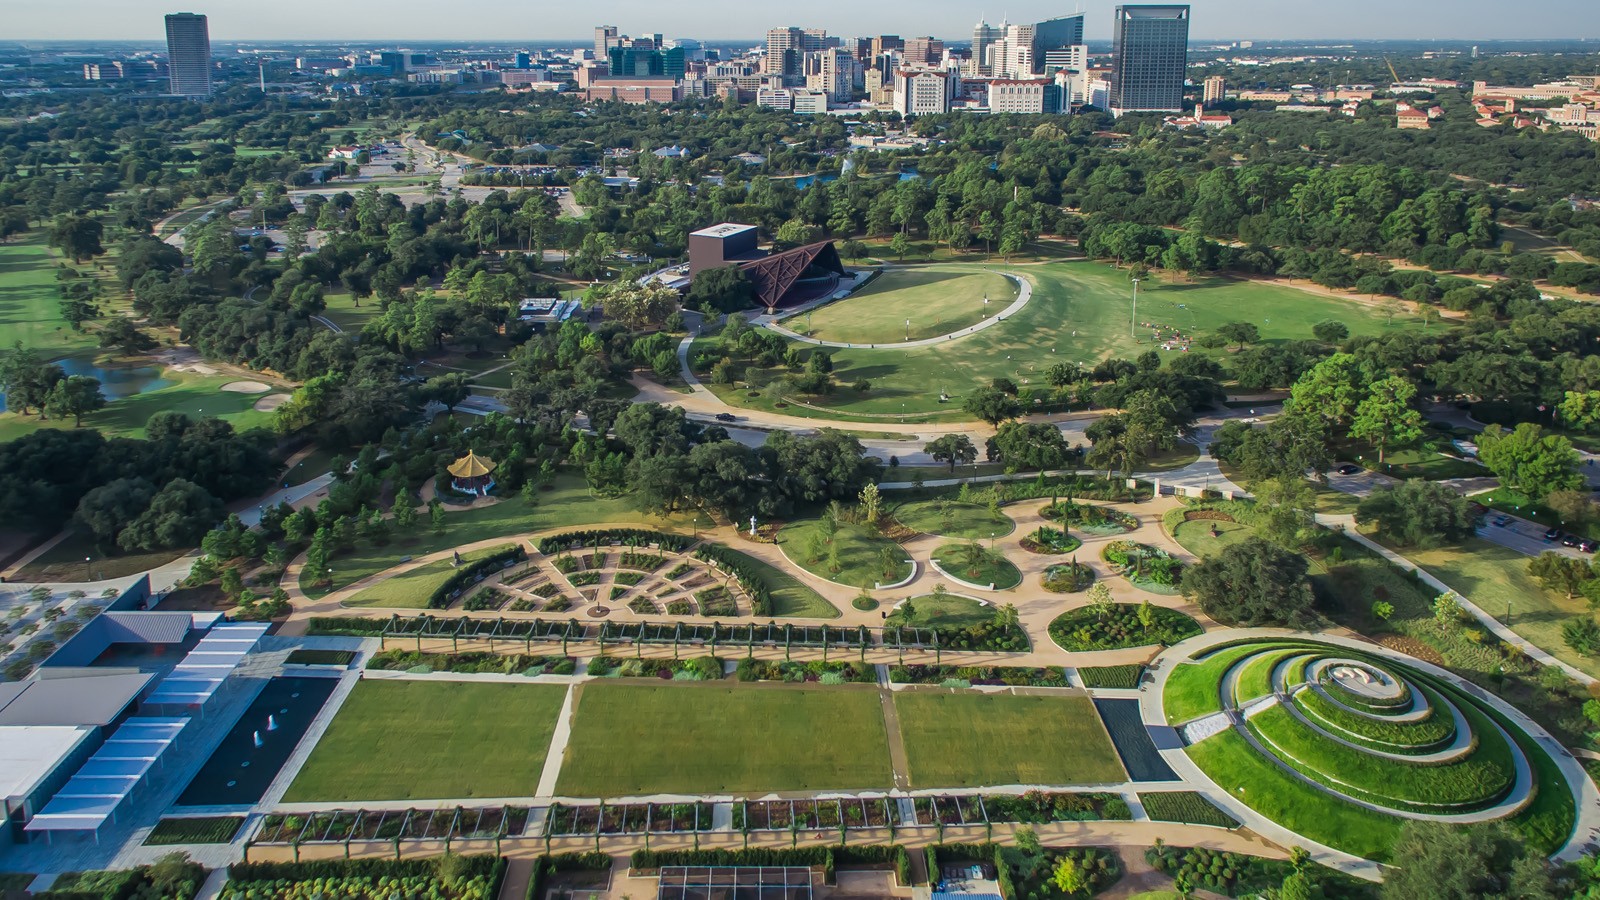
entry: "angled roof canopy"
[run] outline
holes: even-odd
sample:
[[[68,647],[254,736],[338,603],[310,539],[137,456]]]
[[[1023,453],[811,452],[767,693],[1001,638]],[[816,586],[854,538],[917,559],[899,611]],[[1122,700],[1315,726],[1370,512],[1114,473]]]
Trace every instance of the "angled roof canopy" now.
[[[447,470],[455,478],[468,478],[481,477],[489,474],[495,469],[497,464],[491,460],[476,455],[473,451],[469,450],[468,454],[450,465]]]
[[[784,251],[756,260],[740,263],[740,268],[754,286],[758,302],[769,308],[783,306],[794,286],[808,269],[814,266],[842,275],[846,272],[832,241],[823,241]]]

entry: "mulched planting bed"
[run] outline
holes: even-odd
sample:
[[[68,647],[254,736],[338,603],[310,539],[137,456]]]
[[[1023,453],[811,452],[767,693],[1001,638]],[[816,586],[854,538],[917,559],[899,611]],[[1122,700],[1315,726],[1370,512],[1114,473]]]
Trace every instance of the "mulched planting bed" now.
[[[1103,610],[1093,606],[1081,607],[1062,614],[1051,622],[1048,630],[1053,641],[1065,651],[1075,652],[1118,649],[1156,644],[1169,645],[1203,632],[1201,626],[1192,618],[1178,611],[1154,605],[1113,604]],[[1140,620],[1141,614],[1149,618],[1149,626]]]
[[[953,687],[977,685],[997,685],[1065,687],[1069,686],[1063,667],[1017,667],[983,666],[970,667],[937,665],[901,665],[891,667],[889,674],[892,683],[939,684]]]
[[[143,841],[146,846],[181,844],[225,844],[231,842],[245,821],[243,816],[224,816],[220,817],[200,817],[166,818],[160,820]]]
[[[1132,689],[1137,687],[1144,671],[1144,666],[1136,664],[1099,667],[1080,667],[1077,671],[1079,677],[1086,688],[1119,688]]]
[[[1232,829],[1238,827],[1240,823],[1227,813],[1217,807],[1199,793],[1186,791],[1172,792],[1140,793],[1139,799],[1151,820],[1213,826]]]

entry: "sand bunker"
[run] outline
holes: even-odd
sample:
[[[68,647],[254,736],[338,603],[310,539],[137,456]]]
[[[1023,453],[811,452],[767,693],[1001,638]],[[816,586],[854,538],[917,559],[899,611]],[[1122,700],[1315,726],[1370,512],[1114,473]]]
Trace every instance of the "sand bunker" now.
[[[269,385],[255,381],[234,381],[221,386],[220,391],[248,394],[264,393],[272,389]]]
[[[291,399],[292,395],[285,393],[274,393],[261,398],[255,402],[254,407],[255,411],[270,412],[275,410]]]

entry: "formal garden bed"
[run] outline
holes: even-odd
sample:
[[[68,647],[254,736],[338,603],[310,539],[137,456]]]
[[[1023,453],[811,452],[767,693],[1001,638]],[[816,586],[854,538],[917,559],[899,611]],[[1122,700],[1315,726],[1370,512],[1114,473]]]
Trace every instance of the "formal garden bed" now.
[[[736,678],[742,682],[762,681],[811,682],[826,684],[861,683],[876,683],[875,666],[858,662],[818,661],[803,662],[758,660],[751,657],[739,659],[736,670]]]
[[[1065,687],[1070,686],[1063,667],[956,666],[940,665],[896,665],[889,670],[891,683],[930,684],[951,687],[968,687],[982,685],[1030,686],[1037,687]]]
[[[64,872],[55,879],[49,891],[34,896],[42,898],[70,898],[74,900],[133,898],[158,898],[162,900],[193,900],[206,878],[206,869],[179,851],[165,855],[154,864],[137,866],[127,869]]]
[[[944,590],[942,585],[937,585],[932,593],[912,597],[899,603],[885,619],[886,625],[931,628],[961,627],[984,624],[994,619],[996,607],[985,601]]]
[[[1021,547],[1028,552],[1043,555],[1059,555],[1075,551],[1082,546],[1083,542],[1063,529],[1041,526],[1023,538],[1020,543]]]
[[[576,662],[573,658],[564,656],[546,656],[519,654],[500,654],[487,652],[441,653],[427,653],[395,648],[391,648],[379,652],[369,659],[367,669],[403,671],[418,673],[437,672],[512,674],[536,675],[547,674],[574,674]]]
[[[665,680],[690,681],[716,680],[725,676],[723,662],[712,655],[685,659],[651,659],[632,657],[601,656],[590,659],[586,670],[588,674],[599,677],[654,678]]]
[[[1137,516],[1111,507],[1063,501],[1045,506],[1040,513],[1042,517],[1094,536],[1109,536],[1128,533],[1138,528]]]
[[[1297,871],[1295,864],[1288,860],[1272,860],[1224,851],[1170,846],[1158,846],[1146,850],[1146,860],[1157,870],[1183,882],[1188,891],[1201,889],[1232,897],[1258,896],[1280,888],[1285,878]],[[1300,869],[1307,877],[1314,896],[1340,897],[1352,900],[1372,900],[1379,894],[1376,885],[1313,863]]]
[[[1042,575],[1041,585],[1045,590],[1055,593],[1076,593],[1086,590],[1095,583],[1096,576],[1092,568],[1086,564],[1079,563],[1075,560],[1067,563],[1050,565]]]
[[[826,580],[858,587],[901,582],[911,574],[912,562],[895,542],[866,526],[829,518],[826,514],[822,518],[789,523],[780,532],[780,545],[788,561],[810,573]]]
[[[522,835],[530,816],[528,807],[501,806],[497,807],[449,807],[434,809],[375,810],[339,810],[311,813],[275,813],[265,816],[253,842],[258,844],[279,845],[363,842],[390,842],[401,839],[434,841],[484,839]]]
[[[1169,646],[1203,631],[1198,622],[1182,612],[1150,604],[1113,604],[1092,605],[1067,611],[1054,619],[1048,629],[1052,640],[1065,651],[1076,652],[1121,649],[1155,644]]]
[[[1124,540],[1110,542],[1101,551],[1102,559],[1114,567],[1115,571],[1137,587],[1158,594],[1174,595],[1178,593],[1184,566],[1183,562],[1160,548],[1147,544]]]
[[[159,820],[146,837],[143,843],[147,846],[155,846],[181,844],[228,844],[234,839],[245,820],[243,816],[214,816],[210,817],[170,817]]]
[[[1085,688],[1134,689],[1138,687],[1145,670],[1145,666],[1138,664],[1092,667],[1080,667],[1076,670],[1080,681]]]
[[[1021,584],[1021,574],[1017,567],[1001,554],[974,541],[963,543],[948,543],[937,548],[932,555],[933,560],[949,575],[964,582],[979,586],[991,586],[995,590],[1009,590]]]
[[[1076,821],[1129,821],[1133,816],[1125,800],[1116,793],[1047,792],[1035,790],[1019,794],[949,794],[918,796],[913,799],[916,826],[943,826],[950,827],[993,824],[1039,824]]]
[[[1199,793],[1189,791],[1139,793],[1139,800],[1149,818],[1156,821],[1212,826],[1230,829],[1237,828],[1240,823],[1232,816],[1219,808]]]
[[[229,867],[229,877],[222,887],[221,900],[294,900],[316,897],[364,897],[381,896],[426,897],[432,900],[479,900],[497,896],[504,877],[506,860],[492,855],[466,856],[450,855],[425,859],[392,859],[330,860],[288,863],[237,863]]]

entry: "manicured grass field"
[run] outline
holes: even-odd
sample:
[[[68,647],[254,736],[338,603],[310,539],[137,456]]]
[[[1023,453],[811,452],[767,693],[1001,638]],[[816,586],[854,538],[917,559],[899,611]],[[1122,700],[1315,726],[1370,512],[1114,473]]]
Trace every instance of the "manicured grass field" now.
[[[886,624],[926,628],[937,627],[961,627],[990,623],[995,617],[994,607],[981,605],[975,599],[948,594],[941,598],[930,595],[922,595],[909,599],[907,603],[912,613],[909,617],[905,614],[906,606],[890,615]]]
[[[393,800],[530,796],[534,795],[566,689],[560,686],[427,681],[362,681],[356,686],[288,790],[285,802]]]
[[[985,314],[996,315],[1017,298],[1016,284],[999,274],[1004,265],[997,261],[990,270],[971,265],[937,265],[906,269],[887,269],[854,296],[786,320],[786,328],[824,340],[854,343],[892,343],[907,340],[909,318],[909,340],[918,340],[947,334],[980,322]]]
[[[1218,650],[1198,662],[1183,662],[1175,665],[1166,682],[1163,697],[1163,707],[1169,723],[1176,725],[1221,710],[1220,683],[1223,676],[1233,663],[1244,657],[1274,646],[1270,644],[1252,644]]]
[[[343,605],[351,607],[374,607],[412,609],[427,609],[432,593],[444,584],[457,569],[452,557],[432,562],[387,578],[358,592],[344,601]],[[499,545],[461,554],[463,563],[470,563],[504,550],[511,545]]]
[[[855,587],[871,587],[874,583],[893,584],[910,575],[911,563],[904,551],[892,541],[855,524],[840,522],[832,540],[837,549],[838,571],[832,569],[831,549],[826,542],[820,519],[797,521],[785,526],[780,533],[784,553],[792,563],[822,578]],[[892,561],[892,565],[884,565],[885,553]]]
[[[818,688],[729,686],[721,684],[686,685],[600,684],[583,685],[558,784],[559,794],[578,797],[609,797],[666,792],[750,792],[884,788],[892,784],[887,739],[878,691],[838,685]]]
[[[71,330],[61,318],[55,274],[58,257],[47,247],[43,231],[37,231],[14,241],[0,244],[0,336],[0,348],[8,352],[18,340],[45,360],[95,346],[94,337]]]
[[[1015,522],[1003,513],[991,513],[987,507],[979,504],[957,502],[952,499],[938,498],[907,503],[894,508],[891,513],[896,520],[907,527],[919,532],[969,540],[987,539],[992,535],[1002,536],[1010,534],[1015,528]]]
[[[1231,545],[1241,543],[1254,535],[1254,530],[1242,524],[1217,520],[1193,520],[1179,523],[1173,530],[1173,536],[1179,545],[1201,560],[1217,554]],[[1210,534],[1213,526],[1218,534],[1214,537]]]
[[[122,551],[116,547],[100,548],[88,532],[73,531],[63,540],[42,553],[17,572],[15,580],[25,582],[70,582],[93,581],[134,575],[170,562],[187,552],[183,549],[130,552]]]
[[[172,383],[107,403],[103,409],[85,416],[81,427],[98,429],[110,436],[143,438],[148,421],[156,412],[169,411],[183,413],[195,419],[212,417],[226,420],[238,431],[270,426],[273,413],[254,410],[255,402],[265,395],[219,391],[221,386],[241,379],[230,376],[200,376],[168,369],[163,372],[162,378]],[[70,429],[74,427],[72,419],[53,419],[41,422],[37,416],[23,417],[8,413],[0,415],[0,440],[9,440],[45,427]]]
[[[837,618],[841,613],[827,599],[793,575],[746,554],[740,554],[750,568],[759,573],[770,591],[774,616],[800,618]]]
[[[913,788],[935,788],[1011,784],[1104,784],[1125,781],[1125,773],[1101,719],[1087,696],[1017,696],[938,691],[907,691],[894,695]]]
[[[1378,862],[1389,859],[1403,823],[1401,819],[1363,808],[1334,797],[1300,781],[1257,752],[1236,731],[1228,730],[1186,748],[1189,755],[1216,784],[1251,808],[1295,832],[1313,840]]]
[[[993,585],[996,590],[1008,590],[1021,584],[1021,571],[996,551],[992,551],[986,562],[974,568],[968,562],[966,555],[967,544],[949,543],[941,546],[934,551],[933,558],[947,572],[959,579],[978,585]]]
[[[1110,356],[1131,358],[1153,347],[1150,328],[1129,335],[1131,290],[1126,271],[1091,261],[1051,262],[1018,270],[1035,284],[1030,304],[998,326],[935,346],[903,350],[843,349],[833,353],[835,375],[841,385],[868,379],[872,388],[864,393],[846,390],[819,399],[802,398],[818,406],[868,415],[926,414],[929,420],[967,420],[971,416],[960,409],[966,395],[999,375],[1038,384],[1053,363],[1074,361],[1092,364]],[[1266,343],[1310,338],[1312,325],[1327,318],[1345,322],[1353,335],[1374,335],[1421,326],[1411,317],[1397,316],[1392,326],[1376,308],[1272,284],[1221,278],[1174,282],[1163,276],[1141,283],[1137,321],[1164,324],[1189,334],[1203,334],[1233,320],[1255,323]],[[732,404],[770,409],[774,400],[766,395],[750,399],[742,388],[718,385],[712,389]],[[792,404],[783,411],[791,415],[824,416],[828,414]],[[1229,350],[1190,350],[1225,358]],[[948,391],[950,402],[939,403],[940,391]]]
[[[347,291],[331,291],[324,295],[325,307],[322,315],[339,326],[347,332],[359,332],[367,322],[382,312],[381,304],[369,297],[365,304],[357,306],[355,297]]]

